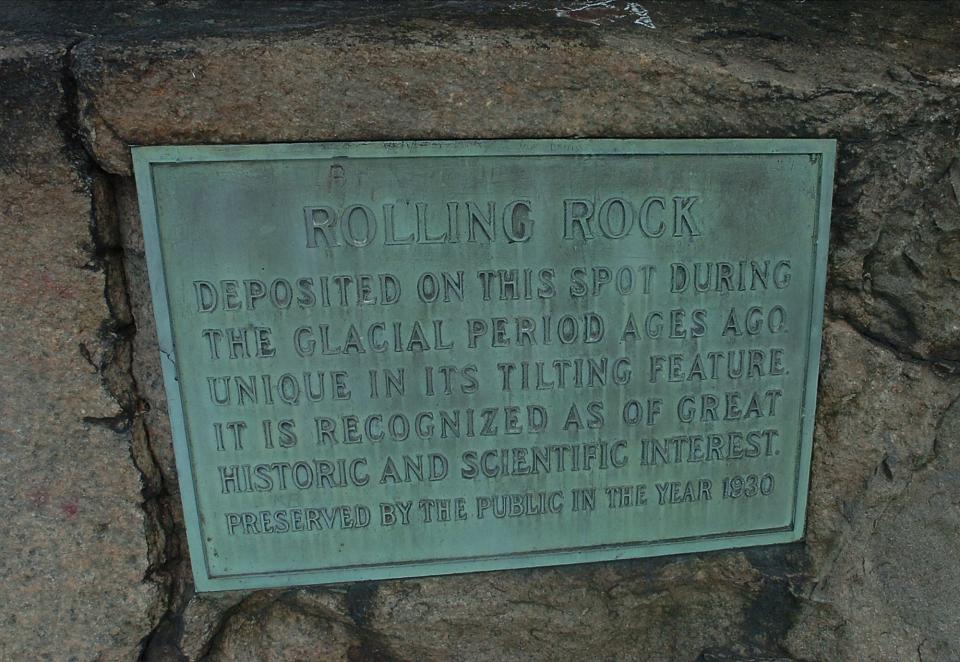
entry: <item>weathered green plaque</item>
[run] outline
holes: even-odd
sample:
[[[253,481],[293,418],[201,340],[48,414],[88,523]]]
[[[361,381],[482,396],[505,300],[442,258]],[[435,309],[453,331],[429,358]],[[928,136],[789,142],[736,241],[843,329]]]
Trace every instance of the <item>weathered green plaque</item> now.
[[[236,589],[574,563],[785,542],[802,536],[811,452],[835,146],[828,140],[552,140],[528,141],[309,144],[135,148],[134,157],[152,291],[193,568],[198,590]]]

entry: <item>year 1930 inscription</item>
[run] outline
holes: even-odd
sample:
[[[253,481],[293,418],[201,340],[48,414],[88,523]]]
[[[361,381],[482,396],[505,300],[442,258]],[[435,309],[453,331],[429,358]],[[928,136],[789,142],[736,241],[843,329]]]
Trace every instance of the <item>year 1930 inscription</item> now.
[[[408,576],[614,559],[790,541],[802,536],[812,437],[834,149],[832,140],[577,140],[134,148],[134,156],[154,305],[194,574],[200,591]]]

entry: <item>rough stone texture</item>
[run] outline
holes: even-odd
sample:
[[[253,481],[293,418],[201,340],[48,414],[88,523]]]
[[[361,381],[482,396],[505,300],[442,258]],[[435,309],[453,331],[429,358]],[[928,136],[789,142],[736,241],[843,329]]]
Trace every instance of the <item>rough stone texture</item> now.
[[[859,335],[848,325],[836,321],[825,327],[816,437],[818,442],[811,482],[811,511],[819,515],[807,524],[807,542],[819,569],[830,560],[829,549],[841,538],[852,519],[867,507],[874,482],[904,481],[929,464],[936,455],[936,442],[940,421],[960,386],[953,380],[941,378],[925,364],[900,360],[886,348]]]
[[[647,3],[659,29],[649,30],[610,15],[598,25],[554,17],[545,3],[527,2],[518,10],[464,2],[459,12],[414,6],[375,13],[333,11],[312,25],[255,36],[174,37],[160,42],[93,37],[73,49],[84,135],[95,158],[108,172],[130,174],[129,144],[252,142],[378,139],[608,136],[629,137],[722,136],[828,136],[841,138],[840,190],[832,263],[831,309],[865,332],[914,355],[960,362],[960,292],[955,265],[960,257],[960,224],[955,215],[958,178],[956,120],[960,94],[956,11],[935,4],[899,3],[860,12],[838,5],[714,4],[692,10],[689,4]]]
[[[208,659],[216,662],[230,660],[257,662],[261,661],[311,659],[347,662],[354,651],[361,651],[361,641],[353,635],[351,626],[344,623],[350,619],[332,610],[318,607],[310,601],[298,601],[296,594],[275,596],[266,592],[247,601],[244,610],[227,619],[223,628],[217,635]]]
[[[814,564],[807,601],[787,640],[790,651],[802,659],[949,659],[960,647],[960,615],[950,607],[960,586],[960,570],[940,556],[956,545],[960,527],[960,391],[955,379],[945,380],[925,365],[901,361],[890,351],[861,336],[844,323],[832,323],[826,328],[817,431],[818,448],[813,465],[808,543]]]
[[[959,646],[957,549],[960,532],[960,9],[958,3],[643,3],[657,29],[642,28],[625,2],[614,0],[586,11],[557,12],[548,2],[282,3],[134,2],[65,12],[56,2],[13,8],[0,18],[0,32],[30,35],[36,45],[5,47],[4,86],[2,115],[2,271],[10,287],[2,303],[0,470],[6,482],[0,540],[15,540],[18,553],[4,554],[0,656],[135,658],[143,637],[142,659],[509,660],[513,659],[768,660],[953,659]],[[577,137],[826,136],[840,139],[830,255],[828,303],[807,540],[795,545],[683,557],[351,585],[332,588],[195,596],[190,581],[128,153],[129,144],[208,143],[417,138]],[[69,525],[62,503],[83,503]],[[74,121],[81,130],[85,155],[68,131]],[[118,431],[82,421],[107,418]],[[104,541],[94,540],[100,523],[108,524]],[[30,501],[36,483],[49,495]]]
[[[720,650],[754,654],[775,650],[777,636],[783,633],[783,624],[776,619],[792,609],[789,585],[792,578],[770,570],[800,564],[788,547],[682,558],[647,560],[573,568],[561,568],[385,583],[372,598],[367,618],[392,649],[405,659],[559,660],[599,656],[605,659],[630,660],[668,659],[692,660],[705,650]]]
[[[104,297],[105,271],[91,232],[93,186],[75,136],[71,136],[66,94],[62,81],[67,44],[11,40],[0,48],[0,278],[5,286],[0,302],[0,475],[3,485],[0,507],[0,659],[133,659],[156,622],[157,587],[145,579],[148,561],[139,472],[132,461],[123,406],[104,385],[102,372],[118,360],[110,311]]]

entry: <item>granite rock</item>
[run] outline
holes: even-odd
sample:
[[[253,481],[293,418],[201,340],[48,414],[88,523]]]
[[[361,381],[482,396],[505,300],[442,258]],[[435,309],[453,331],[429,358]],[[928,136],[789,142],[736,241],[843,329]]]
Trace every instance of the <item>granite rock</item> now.
[[[148,558],[140,475],[131,455],[127,413],[104,382],[103,371],[118,359],[112,317],[104,296],[106,278],[92,234],[94,185],[87,171],[88,162],[70,128],[63,76],[68,45],[13,39],[0,48],[0,127],[0,278],[5,286],[0,302],[0,475],[4,484],[0,512],[0,659],[86,659],[123,660],[135,658],[159,616],[157,585],[147,580]]]
[[[8,482],[0,534],[24,552],[4,557],[0,657],[191,659],[502,660],[517,659],[768,660],[951,659],[960,645],[955,612],[960,466],[960,164],[960,53],[958,12],[954,3],[642,2],[654,27],[639,23],[636,3],[440,2],[221,3],[173,0],[65,10],[55,2],[12,8],[0,20],[0,33],[34,35],[3,49],[0,160],[3,275],[12,286],[1,303],[0,471]],[[823,361],[806,541],[793,545],[690,556],[284,591],[195,596],[190,578],[129,158],[129,145],[347,140],[576,137],[836,137],[839,141]]]
[[[949,10],[930,3],[894,4],[870,13],[824,3],[789,6],[713,3],[693,11],[681,3],[647,3],[658,29],[637,27],[622,3],[592,22],[557,16],[546,2],[524,2],[507,5],[410,3],[402,9],[333,7],[320,18],[254,35],[220,33],[172,36],[161,40],[89,38],[74,48],[73,68],[78,84],[81,128],[93,157],[109,172],[130,175],[129,144],[155,144],[457,138],[561,137],[780,137],[827,136],[841,139],[834,243],[831,259],[831,309],[867,334],[922,358],[960,361],[960,297],[955,267],[960,243],[956,218],[959,140],[954,129],[960,106],[960,59],[954,37],[957,19]]]
[[[955,565],[944,561],[956,543],[960,513],[960,474],[957,470],[960,441],[960,384],[935,372],[926,364],[901,360],[886,348],[860,335],[843,322],[827,325],[818,412],[817,449],[812,470],[807,542],[813,565],[803,593],[804,606],[786,640],[789,650],[800,659],[907,659],[919,655],[924,659],[948,659],[960,646],[960,632],[952,605],[960,588],[960,576]]]

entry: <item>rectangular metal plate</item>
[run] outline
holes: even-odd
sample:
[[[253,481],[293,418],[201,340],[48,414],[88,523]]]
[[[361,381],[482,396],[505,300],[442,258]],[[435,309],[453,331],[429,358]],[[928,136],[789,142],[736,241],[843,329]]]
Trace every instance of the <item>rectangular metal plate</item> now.
[[[831,140],[528,140],[465,142],[299,144],[133,148],[153,300],[192,562],[198,590],[224,590],[575,563],[794,541],[802,536],[813,430],[835,145]]]

